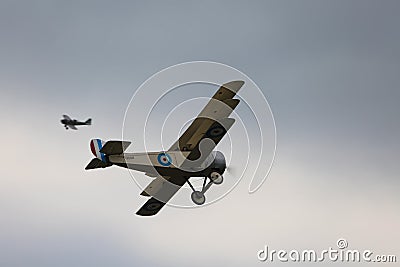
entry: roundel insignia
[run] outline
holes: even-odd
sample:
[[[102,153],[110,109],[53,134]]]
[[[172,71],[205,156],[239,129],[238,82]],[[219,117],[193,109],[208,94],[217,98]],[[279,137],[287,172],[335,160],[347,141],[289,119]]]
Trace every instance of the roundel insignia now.
[[[157,158],[159,163],[163,166],[167,166],[171,165],[172,161],[172,160],[169,154],[165,153],[160,153]]]
[[[226,132],[225,128],[224,128],[220,126],[215,126],[217,127],[214,127],[210,129],[206,132],[206,136],[211,137],[218,137],[223,136]]]

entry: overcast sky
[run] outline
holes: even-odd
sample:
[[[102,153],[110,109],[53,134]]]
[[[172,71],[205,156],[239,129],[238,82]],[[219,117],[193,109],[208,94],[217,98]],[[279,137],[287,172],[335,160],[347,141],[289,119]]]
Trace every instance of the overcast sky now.
[[[130,1],[1,1],[0,8],[0,107],[2,151],[0,158],[0,266],[181,266],[220,266],[224,263],[234,266],[260,266],[256,253],[266,245],[273,249],[324,249],[334,247],[338,238],[346,238],[351,249],[369,249],[379,254],[394,254],[400,257],[399,233],[400,213],[399,179],[400,137],[400,60],[399,1],[393,1]],[[115,167],[87,172],[83,169],[92,157],[89,148],[90,138],[119,139],[125,110],[136,89],[153,74],[171,65],[194,60],[208,60],[227,64],[247,74],[262,90],[274,113],[278,136],[276,161],[266,182],[254,195],[246,193],[251,177],[247,177],[226,197],[212,205],[196,209],[164,208],[157,217],[143,218],[133,214],[145,201],[128,172]],[[93,118],[93,125],[74,132],[65,130],[59,122],[62,113],[78,119]],[[239,148],[244,144],[233,141],[231,146]],[[158,136],[150,146],[158,148]],[[189,191],[184,191],[179,197],[189,197]],[[190,97],[192,90],[189,86],[185,94]],[[226,174],[225,179],[234,179],[233,174]],[[213,92],[209,87],[204,96]],[[232,128],[233,137],[238,128]]]

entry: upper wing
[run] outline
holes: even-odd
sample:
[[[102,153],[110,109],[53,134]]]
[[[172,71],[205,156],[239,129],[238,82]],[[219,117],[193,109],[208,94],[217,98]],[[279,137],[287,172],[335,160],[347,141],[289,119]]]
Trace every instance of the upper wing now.
[[[233,81],[222,85],[212,98],[188,128],[176,142],[172,146],[169,150],[178,151],[193,151],[191,158],[198,154],[195,150],[199,150],[199,145],[202,140],[207,138],[213,140],[214,144],[208,143],[212,146],[215,147],[235,121],[229,118],[228,117],[239,103],[239,99],[232,99],[243,85],[244,81]]]
[[[73,120],[67,115],[63,115],[63,118],[67,120]]]
[[[182,176],[162,177],[160,176],[151,182],[144,190],[140,195],[149,196],[153,196],[137,211],[136,215],[147,216],[151,216],[157,214],[162,208],[175,194],[185,183],[186,179]]]

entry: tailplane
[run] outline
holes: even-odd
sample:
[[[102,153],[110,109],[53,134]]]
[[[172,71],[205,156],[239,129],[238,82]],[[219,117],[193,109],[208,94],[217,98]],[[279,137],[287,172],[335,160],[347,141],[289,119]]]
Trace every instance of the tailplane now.
[[[85,168],[86,170],[100,168],[105,168],[113,165],[110,163],[106,163],[97,158],[93,158],[90,162]]]

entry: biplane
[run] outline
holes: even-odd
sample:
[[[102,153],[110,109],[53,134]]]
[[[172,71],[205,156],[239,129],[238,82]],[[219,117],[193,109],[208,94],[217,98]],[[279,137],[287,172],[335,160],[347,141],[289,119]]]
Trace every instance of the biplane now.
[[[178,191],[183,185],[188,184],[192,190],[191,199],[195,204],[200,205],[205,203],[205,194],[212,184],[218,185],[223,182],[223,174],[226,168],[226,162],[223,153],[214,149],[234,123],[235,119],[229,117],[241,100],[233,98],[243,85],[244,81],[231,81],[221,86],[193,122],[173,145],[167,151],[134,153],[125,152],[131,141],[109,141],[105,142],[100,139],[92,139],[89,144],[94,157],[86,167],[85,170],[109,167],[113,165],[142,172],[148,176],[154,178],[143,191],[141,195],[149,198],[145,204],[137,211],[136,215],[149,216],[157,214],[162,208]],[[204,177],[202,189],[197,191],[190,181],[190,177]]]
[[[63,115],[63,119],[60,120],[60,121],[64,126],[67,131],[68,129],[79,130],[75,127],[77,126],[86,125],[91,125],[92,121],[92,119],[90,118],[83,122],[75,119],[71,119],[68,115]]]

